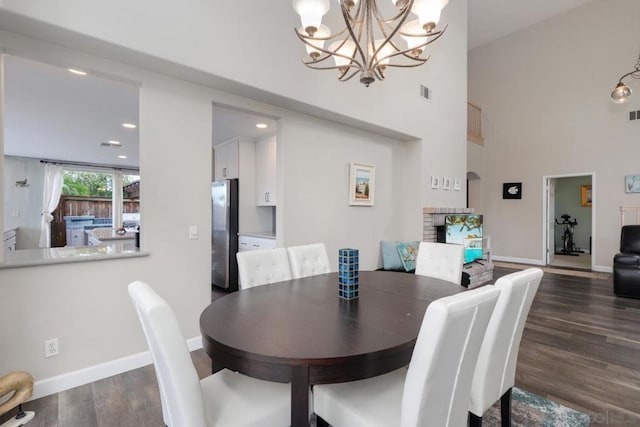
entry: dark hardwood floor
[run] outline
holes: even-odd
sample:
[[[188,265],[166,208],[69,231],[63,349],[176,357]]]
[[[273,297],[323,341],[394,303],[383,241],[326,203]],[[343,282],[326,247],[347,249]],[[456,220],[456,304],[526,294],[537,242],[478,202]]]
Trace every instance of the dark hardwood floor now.
[[[521,388],[590,414],[592,418],[592,426],[617,425],[640,426],[640,299],[619,298],[612,295],[612,281],[545,273],[526,324],[518,361],[516,385]],[[145,367],[27,403],[25,409],[36,411],[36,418],[27,426],[93,427],[122,426],[163,426],[160,402],[153,366]],[[210,372],[210,360],[201,349],[191,354],[200,377],[205,376]],[[495,268],[495,278],[514,271],[506,268]],[[7,419],[6,415],[0,418],[0,424]]]

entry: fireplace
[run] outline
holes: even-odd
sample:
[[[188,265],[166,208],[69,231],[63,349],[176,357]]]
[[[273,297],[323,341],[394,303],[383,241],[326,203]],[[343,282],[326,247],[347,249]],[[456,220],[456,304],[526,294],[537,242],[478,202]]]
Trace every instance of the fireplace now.
[[[423,208],[423,241],[428,242],[436,242],[445,243],[445,216],[455,214],[471,214],[475,211],[471,208],[444,208]],[[465,265],[462,272],[469,274],[470,283],[468,287],[472,288],[493,280],[493,265],[487,248],[484,249],[488,258]],[[488,237],[482,240],[488,241]]]

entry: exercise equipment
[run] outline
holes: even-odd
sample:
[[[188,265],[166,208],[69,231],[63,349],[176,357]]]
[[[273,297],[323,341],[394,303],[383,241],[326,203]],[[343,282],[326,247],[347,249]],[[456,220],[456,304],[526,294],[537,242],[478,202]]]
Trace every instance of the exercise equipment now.
[[[584,251],[577,248],[573,241],[574,227],[579,224],[575,218],[572,222],[570,214],[565,214],[560,217],[564,220],[560,223],[556,217],[555,223],[559,225],[565,225],[562,238],[563,242],[563,249],[555,254],[576,256],[580,253],[584,253]]]
[[[16,371],[0,377],[0,403],[0,415],[5,414],[17,406],[19,412],[0,426],[1,427],[17,427],[25,424],[34,418],[36,412],[30,411],[23,411],[22,404],[32,396],[34,380],[32,376],[28,373],[23,371]],[[13,393],[9,399],[4,402],[2,398],[10,393]]]

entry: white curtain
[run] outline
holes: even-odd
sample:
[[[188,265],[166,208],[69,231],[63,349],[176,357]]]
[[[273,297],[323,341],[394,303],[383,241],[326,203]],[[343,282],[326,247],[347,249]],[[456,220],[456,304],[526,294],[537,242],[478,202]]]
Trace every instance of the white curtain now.
[[[39,244],[40,248],[49,248],[51,245],[51,228],[50,224],[53,219],[52,213],[56,208],[59,202],[62,190],[63,182],[63,167],[55,164],[46,164],[44,174],[43,207],[40,238]]]

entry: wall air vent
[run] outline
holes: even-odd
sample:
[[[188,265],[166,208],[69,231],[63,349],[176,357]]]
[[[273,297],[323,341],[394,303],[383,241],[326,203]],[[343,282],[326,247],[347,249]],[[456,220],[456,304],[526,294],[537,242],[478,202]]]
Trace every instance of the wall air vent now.
[[[420,97],[431,102],[432,94],[431,90],[427,87],[423,85],[420,85]]]
[[[122,144],[120,142],[116,141],[108,141],[106,142],[99,143],[101,144],[99,145],[105,147],[120,148]]]

